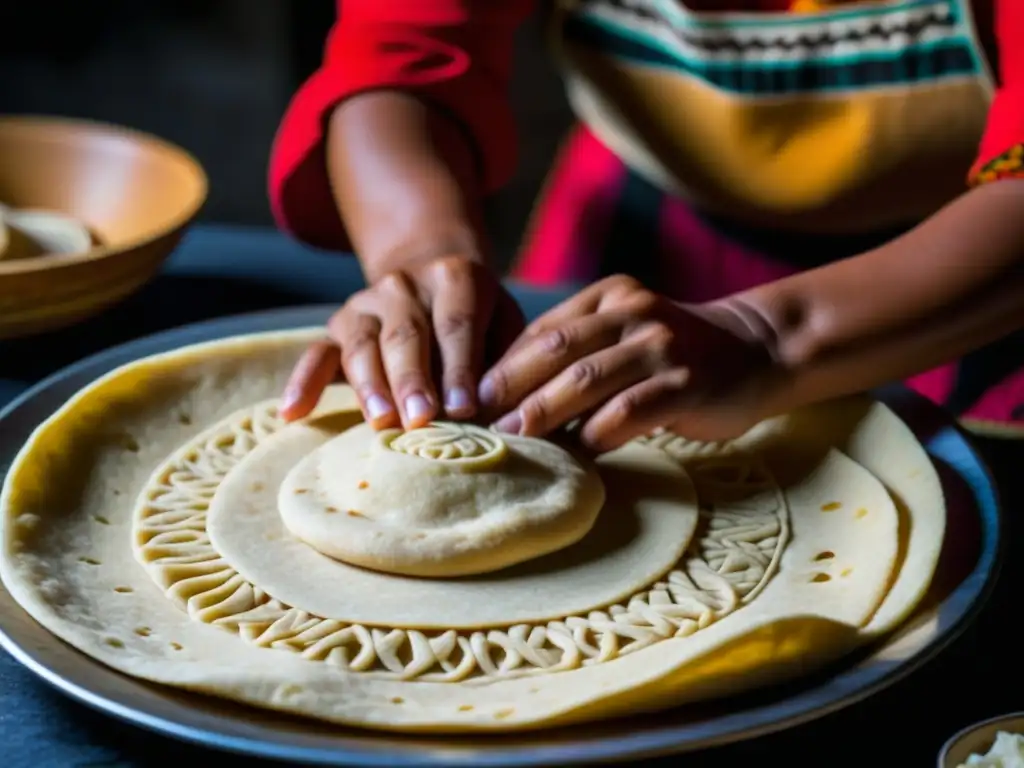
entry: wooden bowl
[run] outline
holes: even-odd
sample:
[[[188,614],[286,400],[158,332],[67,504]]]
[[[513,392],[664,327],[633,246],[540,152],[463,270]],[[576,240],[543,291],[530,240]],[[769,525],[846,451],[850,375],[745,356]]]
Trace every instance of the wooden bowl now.
[[[86,225],[94,235],[95,247],[85,252],[0,260],[0,339],[23,336],[68,326],[96,314],[130,295],[152,278],[206,200],[207,178],[199,163],[185,151],[152,136],[122,128],[85,121],[38,117],[0,117],[0,203],[15,209],[39,209],[72,216]]]
[[[1011,733],[1024,733],[1024,712],[1017,712],[976,723],[961,730],[948,740],[941,750],[937,764],[938,768],[960,768],[972,754],[985,755],[991,748],[999,731]]]

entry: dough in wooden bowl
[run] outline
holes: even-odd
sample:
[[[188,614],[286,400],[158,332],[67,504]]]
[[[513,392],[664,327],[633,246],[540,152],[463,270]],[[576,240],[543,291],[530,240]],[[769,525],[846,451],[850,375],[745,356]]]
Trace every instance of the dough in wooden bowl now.
[[[73,217],[52,211],[29,209],[16,209],[0,204],[0,230],[5,230],[0,237],[0,260],[10,260],[49,255],[85,253],[94,246],[93,236],[88,227]]]

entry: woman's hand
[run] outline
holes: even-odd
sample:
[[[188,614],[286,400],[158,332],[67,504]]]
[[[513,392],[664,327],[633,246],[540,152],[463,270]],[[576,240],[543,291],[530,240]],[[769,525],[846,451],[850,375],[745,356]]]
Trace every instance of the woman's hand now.
[[[442,414],[452,419],[471,419],[478,411],[477,386],[485,365],[506,350],[524,327],[523,314],[492,271],[475,260],[459,255],[418,262],[382,277],[370,287],[352,296],[328,322],[329,341],[314,345],[303,355],[292,375],[282,402],[282,414],[288,421],[306,416],[315,406],[325,388],[341,373],[358,395],[365,418],[377,429],[400,426],[407,429],[422,426]]]
[[[612,277],[595,284],[535,321],[482,381],[480,393],[484,406],[504,415],[495,425],[502,431],[540,437],[581,418],[580,436],[585,445],[599,451],[610,450],[662,426],[692,439],[717,440],[740,435],[767,415],[768,395],[780,377],[755,320],[722,305],[682,306],[648,290],[632,278]]]

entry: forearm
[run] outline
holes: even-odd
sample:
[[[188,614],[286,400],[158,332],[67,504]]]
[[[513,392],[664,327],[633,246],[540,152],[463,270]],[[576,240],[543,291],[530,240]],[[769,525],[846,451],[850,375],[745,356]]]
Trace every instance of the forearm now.
[[[812,402],[864,390],[918,373],[953,359],[1024,326],[1024,181],[1003,181],[972,190],[903,237],[866,254],[753,289],[725,300],[722,305],[738,313],[771,350],[777,362],[775,380],[769,388],[770,410],[781,411]]]
[[[340,214],[368,281],[373,282],[385,274],[412,262],[456,254],[486,261],[488,254],[483,234],[477,157],[463,129],[445,114],[413,96],[393,91],[380,91],[357,96],[342,103],[331,115],[328,140],[328,163],[330,179]]]

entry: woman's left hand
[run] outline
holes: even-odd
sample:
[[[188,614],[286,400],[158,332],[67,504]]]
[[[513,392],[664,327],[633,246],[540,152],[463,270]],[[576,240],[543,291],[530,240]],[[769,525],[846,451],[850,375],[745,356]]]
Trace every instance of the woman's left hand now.
[[[606,452],[662,426],[690,439],[706,441],[736,437],[767,416],[771,392],[780,378],[756,320],[724,304],[683,306],[650,291],[632,278],[617,276],[597,282],[533,322],[497,364],[482,378],[480,401],[493,415],[502,415],[495,426],[501,431],[540,437],[581,418],[580,438],[588,448]]]

